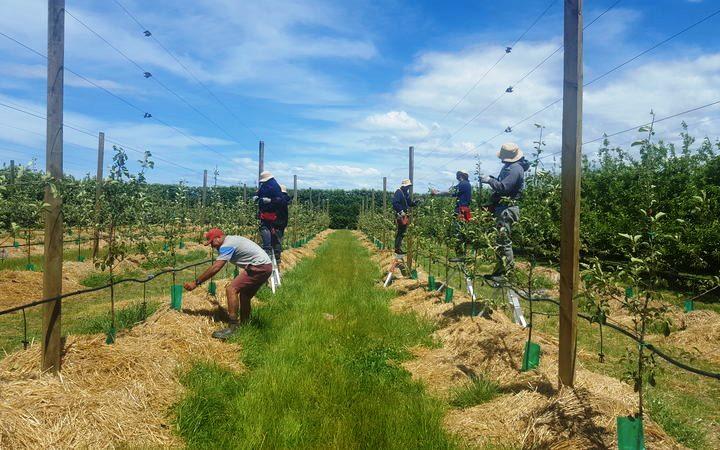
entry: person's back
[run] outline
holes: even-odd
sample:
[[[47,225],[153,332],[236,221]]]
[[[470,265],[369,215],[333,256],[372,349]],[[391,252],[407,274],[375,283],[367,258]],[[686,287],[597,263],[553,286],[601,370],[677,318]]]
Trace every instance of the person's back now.
[[[218,251],[218,260],[224,260],[243,268],[249,266],[259,266],[272,263],[267,253],[261,247],[251,240],[241,236],[233,235],[227,235],[224,240]]]
[[[281,229],[287,228],[289,217],[289,204],[292,203],[292,198],[286,193],[282,192],[281,196],[277,202],[276,209],[277,217],[275,221],[275,227]]]
[[[457,207],[468,207],[471,205],[472,195],[472,187],[471,183],[467,180],[464,179],[459,181],[456,187],[456,192],[454,196],[457,198]]]
[[[259,201],[259,210],[262,212],[275,212],[278,206],[277,199],[281,197],[282,193],[279,183],[273,178],[261,183],[256,195],[259,199],[268,198],[272,201],[265,203],[267,202]]]

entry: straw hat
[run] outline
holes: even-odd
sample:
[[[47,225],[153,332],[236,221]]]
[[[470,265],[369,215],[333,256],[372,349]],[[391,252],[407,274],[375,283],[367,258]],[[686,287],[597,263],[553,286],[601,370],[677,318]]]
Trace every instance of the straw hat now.
[[[260,178],[259,181],[262,182],[266,182],[274,177],[273,176],[270,171],[265,171],[260,174]]]
[[[281,184],[280,185],[281,192],[286,193],[287,193],[287,187],[285,185]]]
[[[457,172],[458,173],[462,174],[469,177],[469,172],[465,171],[467,170],[462,169],[458,169]]]
[[[515,162],[521,159],[524,155],[516,143],[506,143],[501,146],[501,150],[497,152],[497,157],[503,161],[501,162],[510,163]]]
[[[410,179],[404,179],[403,181],[402,179],[401,186],[403,187],[412,186],[412,183]]]

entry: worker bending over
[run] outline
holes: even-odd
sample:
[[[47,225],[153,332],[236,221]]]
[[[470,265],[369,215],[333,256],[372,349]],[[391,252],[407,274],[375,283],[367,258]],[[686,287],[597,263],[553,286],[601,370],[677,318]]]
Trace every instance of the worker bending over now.
[[[218,228],[214,228],[205,233],[206,245],[210,245],[214,249],[218,250],[218,255],[216,261],[194,281],[183,284],[186,290],[191,291],[215,275],[229,262],[244,270],[227,285],[226,290],[229,324],[227,328],[213,332],[212,337],[223,340],[229,338],[236,330],[239,324],[245,323],[249,320],[251,312],[251,299],[268,279],[272,273],[272,263],[267,253],[253,241],[241,236],[227,236]]]

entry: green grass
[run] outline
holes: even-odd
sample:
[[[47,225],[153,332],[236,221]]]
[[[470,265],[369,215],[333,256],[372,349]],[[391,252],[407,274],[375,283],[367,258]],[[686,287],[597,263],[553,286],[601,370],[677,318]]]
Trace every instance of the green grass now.
[[[450,395],[449,404],[456,408],[466,408],[485,403],[501,395],[500,389],[498,384],[490,380],[479,377],[475,377],[470,382],[457,387],[452,390]]]
[[[160,303],[156,301],[151,301],[144,305],[141,301],[115,310],[116,331],[126,330],[141,322],[156,311],[159,307]],[[111,312],[90,317],[83,321],[74,323],[67,330],[69,334],[93,334],[106,332],[110,329],[112,322]]]
[[[431,325],[411,315],[393,315],[387,306],[392,293],[373,287],[380,274],[367,253],[349,232],[337,232],[321,247],[317,258],[303,262],[285,278],[282,289],[270,299],[266,290],[260,294],[268,303],[253,311],[252,323],[241,328],[235,337],[242,345],[242,358],[249,370],[243,375],[233,374],[212,365],[198,365],[182,378],[189,394],[176,408],[178,430],[191,448],[433,448],[453,448],[457,443],[442,430],[443,403],[426,395],[422,386],[397,364],[409,357],[408,348],[420,344],[431,344]]]

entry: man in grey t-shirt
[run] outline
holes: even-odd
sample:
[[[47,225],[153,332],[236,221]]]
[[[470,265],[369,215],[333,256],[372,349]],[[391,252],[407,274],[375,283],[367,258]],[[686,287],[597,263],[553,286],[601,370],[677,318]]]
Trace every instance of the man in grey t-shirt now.
[[[244,269],[226,288],[229,322],[228,328],[214,332],[212,337],[224,340],[230,337],[241,323],[247,322],[250,318],[252,298],[272,274],[272,263],[266,252],[254,242],[244,237],[238,236],[227,236],[218,228],[214,228],[205,233],[206,244],[217,250],[219,254],[215,262],[193,282],[184,283],[185,290],[192,291],[205,281],[210,279],[216,274],[229,262]],[[238,309],[240,314],[238,319]]]

